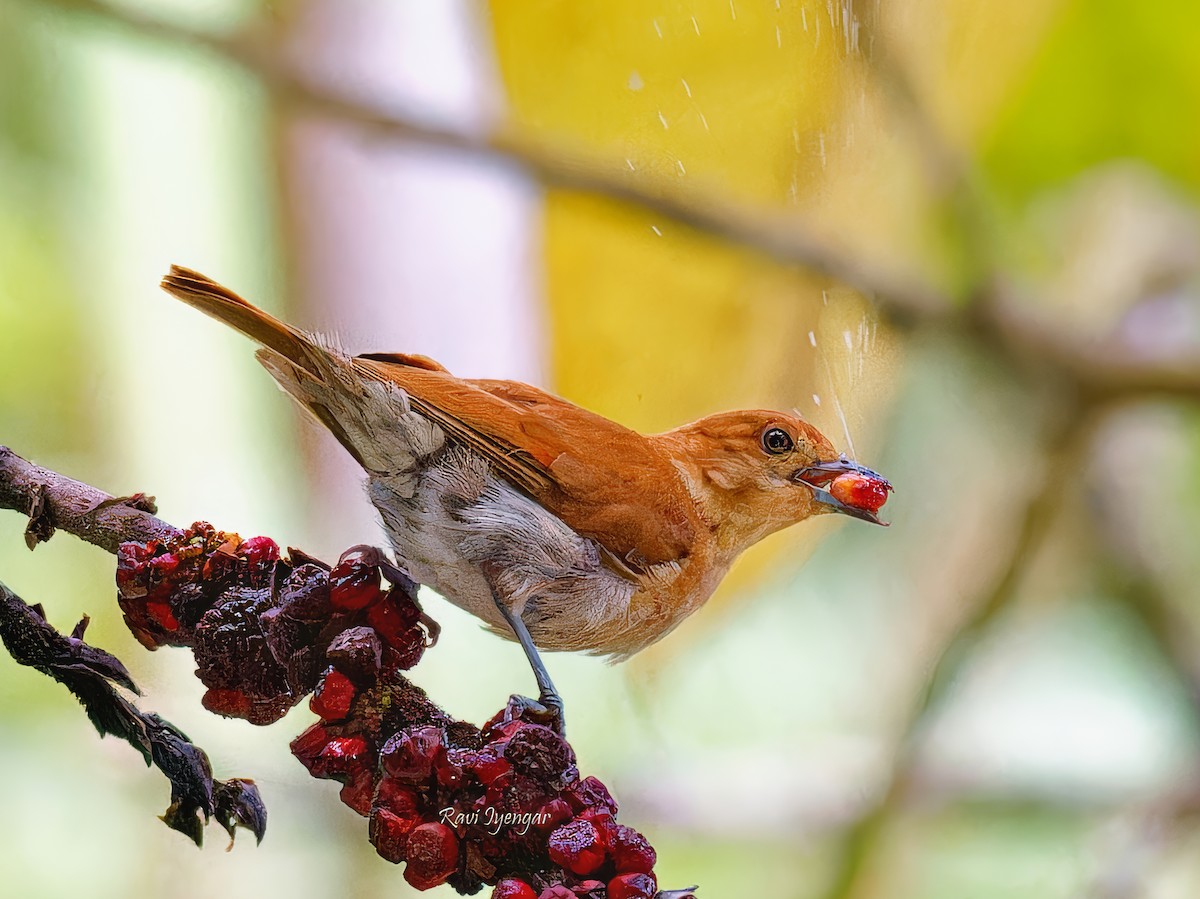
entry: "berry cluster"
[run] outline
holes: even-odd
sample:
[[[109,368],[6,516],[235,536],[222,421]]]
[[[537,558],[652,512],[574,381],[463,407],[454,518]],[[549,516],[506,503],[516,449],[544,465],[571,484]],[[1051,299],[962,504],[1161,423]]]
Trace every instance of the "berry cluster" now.
[[[192,647],[197,664],[197,675],[208,689],[202,702],[212,712],[261,724],[272,723],[314,690],[346,633],[367,627],[378,646],[379,665],[407,669],[419,662],[427,641],[411,581],[382,590],[379,568],[359,553],[348,553],[331,572],[312,559],[283,560],[275,542],[265,537],[239,538],[200,521],[168,542],[123,543],[118,551],[117,584],[120,604],[128,626],[141,643],[151,649],[164,645]]]
[[[428,643],[427,623],[415,601],[415,585],[389,568],[390,588],[384,588],[377,556],[348,552],[332,570],[292,550],[292,559],[283,559],[275,542],[259,536],[244,541],[199,522],[170,542],[122,545],[118,554],[119,601],[131,630],[145,646],[191,646],[209,710],[263,724],[276,720],[310,692],[310,708],[320,719],[291,743],[292,752],[314,777],[340,781],[342,802],[369,820],[370,839],[383,859],[404,864],[404,879],[420,890],[447,883],[464,895],[494,883],[493,899],[642,899],[689,896],[689,892],[656,893],[655,852],[641,833],[616,822],[617,804],[603,784],[593,777],[580,778],[573,750],[555,731],[525,718],[523,704],[513,701],[482,728],[451,719],[401,673],[418,663]]]

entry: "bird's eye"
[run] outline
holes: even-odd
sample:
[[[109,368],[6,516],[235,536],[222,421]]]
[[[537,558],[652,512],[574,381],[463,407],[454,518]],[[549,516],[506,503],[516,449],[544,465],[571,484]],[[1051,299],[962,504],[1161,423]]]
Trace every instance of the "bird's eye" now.
[[[791,451],[794,445],[791,436],[784,430],[776,427],[767,429],[763,434],[761,440],[764,450],[771,454],[782,454]]]

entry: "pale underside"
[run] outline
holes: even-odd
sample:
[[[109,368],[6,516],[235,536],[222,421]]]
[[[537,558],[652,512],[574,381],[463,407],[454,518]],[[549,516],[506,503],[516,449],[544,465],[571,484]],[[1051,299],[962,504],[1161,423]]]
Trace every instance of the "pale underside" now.
[[[398,563],[414,578],[485,622],[498,635],[515,638],[496,605],[498,599],[522,617],[536,645],[545,650],[584,651],[620,660],[659,640],[708,598],[727,566],[692,558],[653,565],[636,579],[605,564],[602,548],[500,477],[482,455],[447,439],[442,429],[413,409],[405,392],[396,385],[374,381],[347,382],[336,362],[317,377],[297,367],[272,350],[259,350],[259,359],[285,390],[307,407],[315,401],[333,413],[361,457],[368,474],[368,495],[380,514]],[[325,347],[332,357],[341,355],[336,349]]]

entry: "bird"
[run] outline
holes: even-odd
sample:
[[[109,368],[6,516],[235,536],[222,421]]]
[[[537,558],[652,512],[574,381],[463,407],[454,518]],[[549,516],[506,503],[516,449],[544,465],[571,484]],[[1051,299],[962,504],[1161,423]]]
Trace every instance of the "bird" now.
[[[380,516],[398,567],[524,650],[540,690],[537,700],[513,696],[562,732],[566,710],[538,651],[578,651],[622,661],[661,639],[707,601],[740,553],[771,533],[831,511],[882,525],[877,513],[893,488],[885,478],[845,456],[816,428],[796,415],[763,409],[720,412],[659,434],[642,434],[534,386],[514,381],[458,378],[428,356],[396,352],[346,353],[331,339],[290,327],[199,272],[175,265],[160,283],[164,291],[257,342],[257,358],[281,388],[328,430],[364,470],[368,497]]]

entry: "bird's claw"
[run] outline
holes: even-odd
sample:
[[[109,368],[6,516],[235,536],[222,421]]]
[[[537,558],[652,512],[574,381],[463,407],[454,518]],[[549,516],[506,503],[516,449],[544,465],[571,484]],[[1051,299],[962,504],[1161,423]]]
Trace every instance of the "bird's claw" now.
[[[506,711],[505,720],[510,721],[519,718],[549,727],[565,740],[565,708],[562,698],[556,693],[542,693],[537,700],[517,694],[511,695]]]

